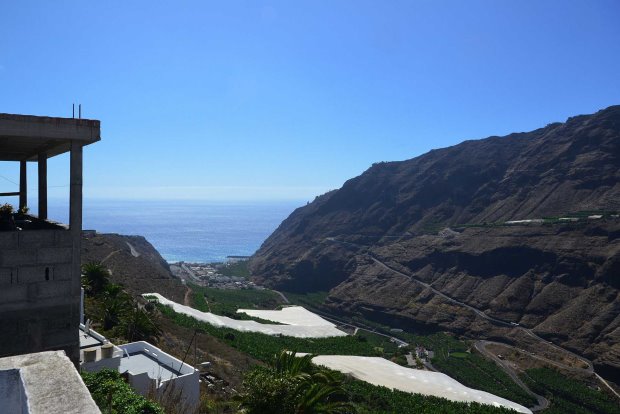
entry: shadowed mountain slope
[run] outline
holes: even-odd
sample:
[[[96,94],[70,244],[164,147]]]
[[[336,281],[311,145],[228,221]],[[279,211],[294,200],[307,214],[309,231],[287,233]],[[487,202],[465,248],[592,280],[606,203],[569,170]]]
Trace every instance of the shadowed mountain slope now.
[[[620,367],[620,312],[618,296],[620,281],[620,225],[616,213],[620,208],[620,106],[613,106],[592,115],[579,116],[529,132],[465,142],[405,161],[377,163],[361,175],[346,182],[342,188],[328,193],[292,213],[263,244],[249,263],[255,278],[277,288],[299,291],[331,290],[327,302],[336,310],[361,314],[406,325],[432,327],[474,335],[503,335],[466,308],[456,306],[417,282],[377,265],[368,254],[414,278],[430,284],[440,292],[501,319],[520,323],[593,359],[596,363],[613,371]],[[546,218],[545,222],[505,226],[506,221]],[[579,221],[558,220],[572,213]]]

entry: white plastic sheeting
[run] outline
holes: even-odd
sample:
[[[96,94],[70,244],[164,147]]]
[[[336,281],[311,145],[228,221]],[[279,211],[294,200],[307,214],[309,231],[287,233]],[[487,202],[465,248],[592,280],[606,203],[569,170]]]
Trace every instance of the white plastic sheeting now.
[[[281,335],[302,338],[313,338],[346,336],[345,332],[338,330],[335,325],[323,319],[302,307],[297,306],[284,308],[280,311],[265,311],[270,313],[268,318],[264,314],[250,315],[289,324],[282,325],[270,324],[264,324],[249,320],[238,320],[197,310],[188,306],[182,305],[167,299],[158,293],[146,293],[142,296],[154,296],[161,304],[171,306],[175,312],[181,313],[218,327],[226,327],[240,331],[257,332],[269,335]],[[276,315],[281,312],[280,318]],[[311,325],[303,325],[307,322]],[[254,313],[259,311],[250,311]]]
[[[317,326],[334,327],[334,324],[300,306],[289,306],[279,310],[262,310],[240,309],[236,312],[241,313],[245,313],[251,316],[271,321],[289,325],[302,326]]]
[[[312,359],[314,363],[352,376],[356,378],[372,384],[408,392],[445,398],[449,400],[463,402],[474,402],[513,409],[520,413],[533,414],[529,409],[513,402],[486,392],[469,388],[448,376],[442,373],[406,368],[380,357],[370,357],[334,355],[330,356],[317,356]]]

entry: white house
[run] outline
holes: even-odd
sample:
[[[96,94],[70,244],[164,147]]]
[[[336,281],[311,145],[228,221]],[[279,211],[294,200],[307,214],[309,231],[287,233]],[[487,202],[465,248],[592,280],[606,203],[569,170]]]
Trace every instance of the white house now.
[[[198,407],[200,396],[199,371],[193,367],[168,354],[147,342],[141,341],[118,346],[124,352],[120,362],[119,372],[127,374],[131,387],[142,395],[156,394],[159,398],[173,399],[178,398],[180,405],[186,413],[192,412]]]
[[[182,407],[184,412],[191,413],[198,407],[200,396],[199,371],[147,342],[141,341],[117,346],[111,343],[103,336],[91,329],[88,330],[81,324],[80,335],[80,368],[89,372],[97,372],[103,369],[111,369],[126,375],[129,383],[135,391],[142,395],[167,400],[178,398],[178,404]]]

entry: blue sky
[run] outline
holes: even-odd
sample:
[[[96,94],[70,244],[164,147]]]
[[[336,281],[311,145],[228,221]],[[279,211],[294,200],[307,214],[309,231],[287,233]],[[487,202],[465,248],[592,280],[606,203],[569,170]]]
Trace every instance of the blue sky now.
[[[434,148],[453,145],[463,140],[530,130],[577,114],[591,113],[620,101],[620,1],[280,1],[165,2],[151,1],[119,2],[50,1],[2,2],[0,8],[0,112],[71,117],[71,103],[82,103],[84,117],[102,120],[102,141],[85,149],[85,197],[126,198],[198,198],[214,200],[251,199],[275,200],[284,199],[309,200],[361,173],[374,162],[412,158]],[[68,183],[68,158],[60,156],[50,161],[50,195],[63,195]],[[17,165],[0,165],[0,191],[12,191],[18,176]]]

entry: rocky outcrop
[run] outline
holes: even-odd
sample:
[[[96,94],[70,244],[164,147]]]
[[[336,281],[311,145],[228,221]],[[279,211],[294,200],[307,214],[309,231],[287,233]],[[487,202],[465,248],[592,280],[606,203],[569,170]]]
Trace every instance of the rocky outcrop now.
[[[186,289],[178,278],[173,276],[167,263],[153,246],[143,236],[130,236],[115,234],[85,233],[82,239],[82,252],[81,259],[83,264],[91,262],[101,262],[111,271],[111,282],[122,284],[128,291],[137,296],[149,292],[157,292],[173,300],[183,303],[184,294]]]

